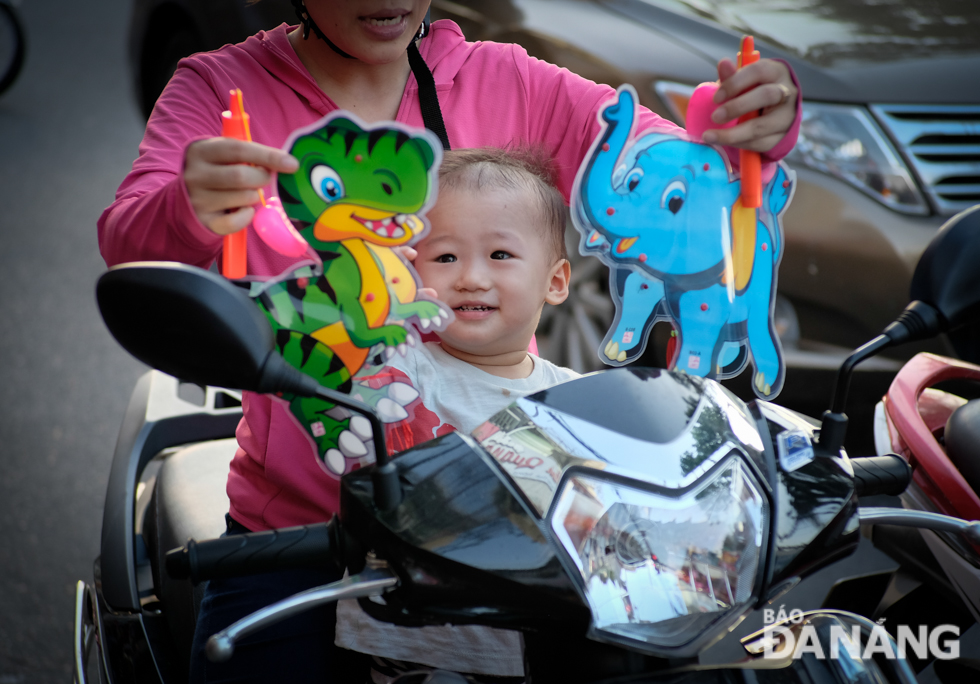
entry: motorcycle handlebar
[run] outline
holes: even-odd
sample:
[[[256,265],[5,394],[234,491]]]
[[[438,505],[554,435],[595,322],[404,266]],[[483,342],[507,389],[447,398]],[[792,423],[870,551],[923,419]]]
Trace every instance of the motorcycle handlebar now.
[[[166,571],[174,579],[191,579],[195,584],[204,580],[255,574],[276,570],[317,567],[339,567],[343,556],[339,524],[335,517],[331,522],[230,536],[198,542],[191,539],[185,546],[169,551],[166,555]]]
[[[882,494],[891,495],[897,495],[903,492],[911,481],[912,471],[908,462],[903,458],[894,454],[862,458],[852,458],[850,461],[854,471],[855,490],[858,496],[869,496]]]

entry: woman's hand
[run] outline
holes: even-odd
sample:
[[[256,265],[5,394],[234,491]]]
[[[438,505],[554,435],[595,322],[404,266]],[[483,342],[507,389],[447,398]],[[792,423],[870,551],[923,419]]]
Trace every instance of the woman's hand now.
[[[254,216],[254,205],[259,202],[258,190],[269,183],[272,172],[291,173],[299,169],[297,160],[284,151],[257,143],[220,137],[193,142],[186,150],[183,176],[192,207],[201,223],[219,236],[236,232],[249,224]]]
[[[771,59],[763,59],[738,70],[730,60],[724,59],[718,63],[719,87],[713,100],[720,105],[711,116],[715,124],[723,124],[750,112],[761,110],[760,116],[730,128],[705,131],[703,138],[705,142],[733,146],[758,152],[768,152],[783,138],[795,120],[798,91],[785,64]]]

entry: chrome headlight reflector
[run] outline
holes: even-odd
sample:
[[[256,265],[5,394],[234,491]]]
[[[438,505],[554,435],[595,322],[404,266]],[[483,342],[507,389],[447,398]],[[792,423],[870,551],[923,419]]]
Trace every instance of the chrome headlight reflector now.
[[[797,144],[784,160],[791,165],[803,166],[832,175],[852,185],[890,208],[909,214],[927,214],[929,209],[907,167],[867,110],[862,107],[805,102],[803,106],[802,121]]]
[[[731,625],[753,605],[768,527],[769,505],[756,478],[734,451],[707,477],[684,493],[644,490],[598,473],[573,472],[566,477],[550,518],[551,528],[581,580],[581,590],[592,611],[592,637],[606,640],[628,642],[630,646],[660,655],[692,655],[709,637],[722,635],[720,621]]]

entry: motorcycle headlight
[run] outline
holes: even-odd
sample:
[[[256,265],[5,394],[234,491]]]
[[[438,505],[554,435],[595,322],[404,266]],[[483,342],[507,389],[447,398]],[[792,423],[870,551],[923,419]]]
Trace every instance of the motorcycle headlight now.
[[[551,528],[581,579],[581,589],[592,611],[592,638],[622,642],[658,655],[692,656],[709,638],[723,633],[720,627],[734,624],[753,604],[757,590],[763,547],[768,528],[769,507],[754,476],[734,452],[706,477],[683,493],[644,490],[601,474],[572,473],[566,478],[550,519]]]
[[[929,209],[907,167],[885,135],[866,109],[862,107],[804,102],[801,126],[797,144],[785,159],[788,164],[806,167],[837,177],[891,208],[908,214],[927,214]],[[694,88],[688,85],[667,81],[656,81],[653,88],[680,125],[684,125],[687,106]]]

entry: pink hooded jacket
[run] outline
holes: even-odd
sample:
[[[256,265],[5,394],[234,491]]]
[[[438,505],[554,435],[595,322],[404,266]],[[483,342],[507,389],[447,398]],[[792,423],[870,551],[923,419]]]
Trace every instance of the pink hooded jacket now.
[[[311,124],[337,108],[301,63],[287,39],[290,28],[284,25],[236,44],[182,60],[151,115],[136,162],[98,222],[100,250],[108,265],[137,260],[174,260],[207,268],[219,256],[223,240],[196,220],[182,176],[185,149],[192,141],[221,135],[220,113],[227,108],[229,90],[242,87],[254,141],[280,148],[293,130]],[[517,45],[485,42],[467,43],[455,23],[437,20],[419,48],[432,71],[449,138],[453,149],[531,142],[544,145],[556,160],[561,193],[568,199],[577,169],[599,131],[597,111],[614,96],[614,90],[532,57]],[[227,489],[233,518],[253,531],[325,521],[339,510],[339,479],[319,463],[312,442],[296,422],[285,403],[267,396],[245,393],[243,418],[236,433],[240,447],[232,463]],[[276,275],[287,269],[294,260],[271,251],[253,234],[248,243],[248,272],[253,275]],[[415,78],[410,75],[395,119],[422,129],[423,123]],[[797,120],[786,136],[762,161],[782,159],[795,144],[800,122],[799,106]],[[637,124],[637,131],[653,125],[676,127],[645,109]]]

